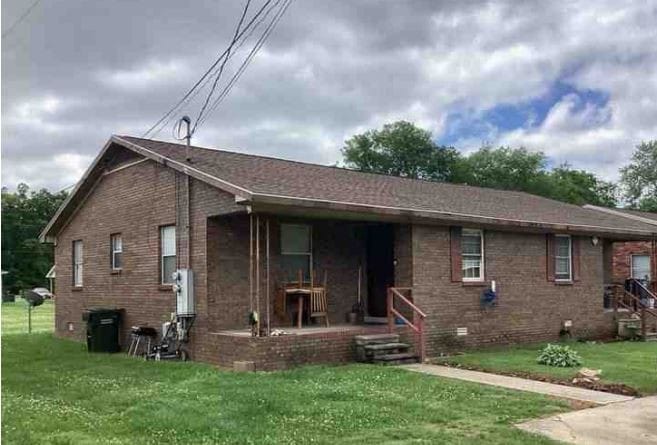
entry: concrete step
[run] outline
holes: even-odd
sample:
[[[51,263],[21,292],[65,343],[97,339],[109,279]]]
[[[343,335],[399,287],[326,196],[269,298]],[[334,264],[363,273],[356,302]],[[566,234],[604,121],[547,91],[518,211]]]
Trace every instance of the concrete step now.
[[[418,363],[418,358],[415,354],[408,352],[402,353],[395,353],[383,355],[376,357],[374,357],[373,362],[388,365],[397,365],[414,363]]]
[[[370,335],[358,335],[354,337],[355,342],[357,346],[373,344],[388,343],[392,343],[399,342],[399,334],[372,334]]]
[[[409,344],[396,342],[394,343],[387,343],[364,345],[363,347],[365,357],[369,362],[376,358],[382,356],[389,354],[407,352],[411,346]]]
[[[363,346],[366,351],[371,351],[375,352],[382,351],[388,351],[393,350],[406,349],[410,348],[410,344],[395,342],[393,343],[388,343],[368,344]]]
[[[645,336],[642,336],[643,340],[646,341],[657,341],[657,332],[647,332]]]

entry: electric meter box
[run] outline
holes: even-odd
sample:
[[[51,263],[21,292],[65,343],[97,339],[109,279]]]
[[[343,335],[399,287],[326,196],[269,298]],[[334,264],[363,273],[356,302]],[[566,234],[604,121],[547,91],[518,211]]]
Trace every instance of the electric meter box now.
[[[194,288],[193,271],[190,269],[178,269],[174,274],[174,278],[175,284],[174,288],[176,293],[176,315],[191,315],[195,314],[194,307]]]

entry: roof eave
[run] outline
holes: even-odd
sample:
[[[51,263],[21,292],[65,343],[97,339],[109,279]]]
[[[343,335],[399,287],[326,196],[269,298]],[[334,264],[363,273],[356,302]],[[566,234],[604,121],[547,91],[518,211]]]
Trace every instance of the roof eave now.
[[[509,229],[513,227],[534,230],[575,233],[608,237],[618,239],[652,239],[657,237],[657,230],[653,232],[631,229],[621,229],[601,226],[552,223],[551,222],[508,219],[443,211],[371,205],[337,201],[323,200],[268,194],[254,193],[249,203],[254,211],[271,206],[292,207],[340,212],[349,212],[390,217],[408,221],[415,220],[434,220],[446,223],[452,223],[495,226]]]
[[[588,204],[583,206],[585,208],[605,213],[611,214],[617,216],[644,223],[657,226],[657,219],[646,218],[635,214],[618,211],[619,210],[609,208],[591,205]]]

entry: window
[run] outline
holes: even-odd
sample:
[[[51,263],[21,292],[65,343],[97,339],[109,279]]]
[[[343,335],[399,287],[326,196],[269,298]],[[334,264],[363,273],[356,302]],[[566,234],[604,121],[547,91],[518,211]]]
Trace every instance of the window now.
[[[176,227],[172,225],[170,226],[164,226],[160,228],[160,240],[161,244],[160,248],[161,254],[160,262],[161,278],[161,284],[173,284],[173,274],[176,270]]]
[[[110,256],[111,266],[112,270],[122,270],[122,252],[123,254],[122,245],[122,239],[121,234],[113,234],[110,238]]]
[[[295,224],[281,224],[281,242],[282,268],[288,279],[296,279],[299,270],[302,271],[304,279],[310,279],[311,249],[312,251],[311,232],[311,228],[309,225]]]
[[[568,235],[555,235],[555,280],[560,281],[572,281],[572,238]]]
[[[484,265],[483,254],[484,250],[483,231],[479,230],[463,229],[461,238],[462,258],[462,277],[463,281],[483,281],[484,277]]]
[[[78,287],[82,287],[83,281],[83,244],[82,240],[77,240],[72,243],[73,272],[72,276],[73,280],[73,286]]]
[[[647,279],[649,281],[651,280],[650,261],[650,255],[631,255],[631,274],[632,278],[643,280]]]

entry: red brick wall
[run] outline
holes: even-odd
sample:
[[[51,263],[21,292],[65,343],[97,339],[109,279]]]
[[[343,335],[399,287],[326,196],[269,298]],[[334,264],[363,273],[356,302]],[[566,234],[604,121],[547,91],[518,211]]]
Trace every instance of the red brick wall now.
[[[293,366],[305,364],[319,364],[344,363],[353,361],[355,354],[353,337],[357,335],[383,333],[387,333],[387,326],[374,327],[370,326],[359,329],[355,329],[298,335],[288,335],[277,337],[255,337],[213,333],[209,335],[211,347],[202,351],[201,359],[225,367],[232,368],[235,361],[254,361],[256,370],[267,371],[285,369]],[[410,335],[407,328],[398,327],[397,331],[400,335],[400,340],[414,345],[414,336]]]
[[[494,344],[529,342],[557,339],[564,320],[573,320],[573,332],[576,336],[602,337],[611,335],[614,329],[611,315],[603,310],[603,287],[602,242],[595,247],[585,238],[581,239],[581,280],[571,285],[560,285],[546,280],[546,237],[541,234],[526,234],[485,231],[485,274],[488,281],[486,287],[450,282],[450,254],[449,229],[445,227],[417,225],[413,227],[413,250],[414,296],[416,304],[427,313],[428,343],[428,355],[450,350]],[[497,281],[498,301],[495,307],[482,308],[480,300],[491,279]],[[456,336],[457,327],[467,327],[468,336]]]
[[[655,264],[654,255],[651,242],[647,241],[648,242],[622,242],[614,243],[613,248],[613,278],[615,282],[625,282],[623,281],[631,276],[631,259],[632,255],[653,255],[653,273],[654,275]]]
[[[173,170],[149,161],[104,176],[73,218],[58,236],[55,250],[58,280],[58,290],[56,304],[56,333],[62,336],[84,339],[85,326],[81,319],[82,310],[94,307],[124,308],[126,315],[123,325],[124,345],[131,325],[148,325],[159,327],[175,309],[173,293],[169,287],[159,286],[159,226],[176,223],[175,204],[175,174]],[[209,216],[245,210],[235,204],[233,197],[192,179],[191,192],[191,207],[192,219],[191,243],[192,264],[195,274],[195,294],[198,316],[192,333],[191,352],[193,356],[208,327],[206,248],[207,221]],[[71,252],[72,240],[84,240],[84,268],[82,289],[72,289],[71,264]],[[109,259],[110,235],[114,233],[121,233],[123,240],[123,269],[120,274],[111,274]],[[70,333],[67,328],[69,322],[75,329]],[[184,252],[184,240],[177,252]]]

